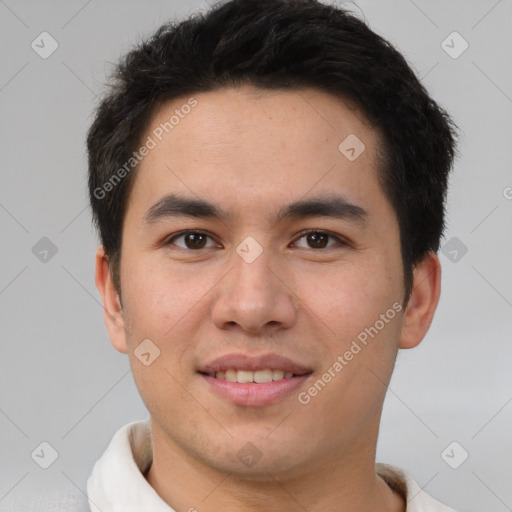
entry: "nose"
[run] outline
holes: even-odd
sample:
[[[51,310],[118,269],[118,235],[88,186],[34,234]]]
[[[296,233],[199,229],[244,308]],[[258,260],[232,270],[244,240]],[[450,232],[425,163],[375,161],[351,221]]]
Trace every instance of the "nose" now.
[[[289,274],[276,261],[272,262],[264,250],[261,255],[250,263],[235,253],[231,262],[234,267],[226,276],[217,292],[212,310],[212,321],[219,329],[228,330],[237,330],[264,337],[271,335],[283,329],[289,328],[296,322],[298,301],[296,296],[293,292]]]

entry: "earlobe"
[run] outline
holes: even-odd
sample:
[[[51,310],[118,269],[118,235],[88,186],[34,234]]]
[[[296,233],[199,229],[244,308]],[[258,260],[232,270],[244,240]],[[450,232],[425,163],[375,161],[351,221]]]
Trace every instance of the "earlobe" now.
[[[414,269],[414,279],[412,292],[404,314],[399,344],[399,348],[412,348],[417,346],[422,340],[426,334],[430,326],[439,301],[441,285],[441,268],[438,256],[431,250]]]
[[[105,253],[104,247],[100,246],[96,252],[96,264],[95,281],[103,303],[104,319],[112,345],[119,351],[123,353],[128,352],[123,308],[120,301],[119,294],[112,280],[108,258]]]

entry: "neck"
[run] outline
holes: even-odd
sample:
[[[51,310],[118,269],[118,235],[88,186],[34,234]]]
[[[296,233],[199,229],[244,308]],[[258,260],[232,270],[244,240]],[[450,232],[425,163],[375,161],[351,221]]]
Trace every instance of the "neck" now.
[[[312,462],[292,475],[283,475],[264,470],[258,473],[247,474],[229,473],[213,467],[185,452],[162,432],[152,419],[153,462],[146,476],[148,482],[163,500],[178,512],[216,512],[220,510],[227,512],[294,512],[298,511],[319,512],[333,511],[358,512],[365,510],[376,512],[404,512],[406,508],[404,499],[393,491],[375,471],[375,450],[367,450],[368,443],[343,454],[330,457],[316,463]]]

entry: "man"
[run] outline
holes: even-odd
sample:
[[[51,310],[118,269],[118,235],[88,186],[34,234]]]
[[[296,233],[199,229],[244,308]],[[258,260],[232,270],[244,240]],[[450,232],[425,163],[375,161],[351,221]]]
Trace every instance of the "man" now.
[[[100,105],[88,136],[90,200],[102,243],[96,255],[96,283],[103,299],[106,324],[113,347],[129,356],[134,379],[151,417],[119,429],[88,480],[90,510],[231,512],[250,511],[438,512],[452,510],[425,494],[406,471],[374,462],[382,406],[398,349],[418,346],[430,326],[440,295],[440,263],[436,254],[443,231],[447,181],[455,151],[454,126],[445,112],[430,98],[400,54],[362,22],[342,10],[310,0],[232,0],[180,23],[165,25],[120,62],[112,88]]]

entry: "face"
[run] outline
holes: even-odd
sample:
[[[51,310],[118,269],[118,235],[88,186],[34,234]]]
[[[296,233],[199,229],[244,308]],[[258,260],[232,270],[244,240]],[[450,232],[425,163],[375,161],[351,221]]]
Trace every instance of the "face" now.
[[[267,473],[300,474],[333,459],[357,457],[375,443],[386,386],[391,374],[404,323],[402,265],[397,217],[377,181],[378,135],[357,112],[335,97],[315,90],[260,92],[248,86],[193,95],[197,103],[139,163],[127,208],[122,235],[121,281],[122,305],[117,324],[108,326],[115,348],[128,353],[136,384],[153,420],[154,438],[214,469],[259,477]],[[144,140],[188,101],[186,97],[166,104],[154,115]]]

